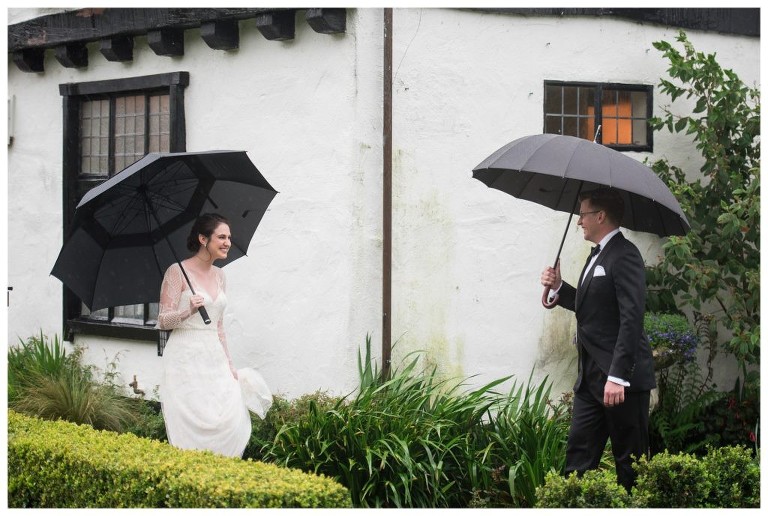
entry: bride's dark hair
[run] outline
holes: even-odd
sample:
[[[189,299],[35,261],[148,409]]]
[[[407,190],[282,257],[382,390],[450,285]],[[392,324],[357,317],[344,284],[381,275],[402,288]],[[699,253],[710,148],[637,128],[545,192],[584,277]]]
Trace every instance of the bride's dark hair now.
[[[193,225],[187,238],[187,249],[193,253],[195,253],[202,247],[197,236],[201,234],[209,239],[218,226],[223,223],[229,225],[229,220],[225,217],[216,213],[207,213],[199,216]]]

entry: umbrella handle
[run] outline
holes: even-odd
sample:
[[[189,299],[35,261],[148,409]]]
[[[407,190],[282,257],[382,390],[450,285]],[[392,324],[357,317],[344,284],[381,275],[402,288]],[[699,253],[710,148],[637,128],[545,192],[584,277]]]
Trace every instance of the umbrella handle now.
[[[198,311],[200,314],[205,324],[207,325],[211,323],[211,320],[207,312],[203,306],[198,307]]]
[[[558,305],[559,296],[556,292],[550,302],[549,299],[550,287],[545,287],[542,297],[541,301],[543,306],[547,309],[551,309]]]

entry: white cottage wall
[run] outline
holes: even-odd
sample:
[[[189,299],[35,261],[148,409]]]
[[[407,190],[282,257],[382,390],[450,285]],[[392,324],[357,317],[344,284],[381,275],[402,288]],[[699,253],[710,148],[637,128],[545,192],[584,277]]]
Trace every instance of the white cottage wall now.
[[[322,389],[345,395],[357,385],[357,354],[370,332],[376,357],[381,347],[382,9],[349,9],[346,35],[320,35],[298,22],[294,41],[265,41],[251,20],[241,22],[240,50],[229,52],[210,50],[195,29],[186,31],[184,58],[155,56],[142,36],[136,38],[132,63],[108,63],[91,44],[87,70],[64,69],[47,51],[44,75],[24,73],[8,62],[8,96],[14,99],[14,143],[8,149],[9,227],[25,241],[9,253],[8,337],[11,343],[42,331],[50,335],[61,331],[61,283],[49,274],[62,243],[61,84],[182,71],[191,74],[185,97],[188,150],[243,149],[279,192],[250,245],[249,256],[227,266],[230,306],[226,322],[235,364],[257,366],[277,393],[292,397]],[[568,216],[490,190],[470,176],[472,168],[499,147],[517,137],[542,131],[544,79],[657,84],[667,65],[651,42],[674,39],[677,30],[607,18],[518,17],[447,9],[396,9],[394,14],[393,185],[393,366],[409,352],[421,349],[426,365],[436,365],[442,374],[467,378],[476,385],[510,374],[524,382],[533,369],[536,381],[549,374],[559,391],[569,391],[575,375],[572,313],[540,307],[539,271],[553,260]],[[153,344],[95,337],[78,337],[89,361],[102,368],[115,361],[127,384],[136,374],[141,388],[150,394],[159,381],[160,363]],[[735,70],[748,85],[759,80],[759,40],[692,31],[688,35],[698,51],[717,52],[719,63]],[[674,163],[698,168],[697,153],[688,138],[658,132],[653,155],[637,154],[636,159],[667,157]],[[587,251],[580,232],[570,230],[563,254],[564,275],[576,276]],[[645,235],[630,234],[650,264],[658,251],[658,240]],[[655,89],[654,109],[669,102]]]
[[[297,23],[294,41],[273,42],[263,39],[252,20],[241,22],[240,50],[232,52],[213,51],[203,42],[197,30],[186,30],[184,58],[155,56],[143,37],[136,37],[132,63],[108,63],[91,44],[89,69],[81,71],[62,68],[48,51],[44,74],[24,74],[9,62],[9,92],[16,100],[15,142],[9,151],[10,186],[9,213],[12,224],[31,237],[27,247],[9,257],[10,284],[14,286],[9,307],[9,338],[14,341],[44,331],[47,335],[61,334],[61,282],[49,274],[62,243],[61,230],[61,99],[58,84],[184,71],[191,75],[185,94],[188,150],[243,149],[278,191],[245,257],[227,267],[229,310],[225,320],[235,365],[258,367],[276,392],[291,397],[321,389],[345,394],[355,388],[357,377],[357,351],[365,342],[366,334],[380,326],[381,284],[381,113],[382,11],[351,9],[347,35],[331,36],[316,33],[305,23]],[[151,394],[160,380],[161,363],[154,344],[91,336],[77,336],[74,344],[86,346],[85,359],[101,369],[115,362],[127,384],[137,375],[140,388]]]
[[[512,374],[518,382],[525,382],[533,370],[537,383],[547,374],[555,383],[555,392],[570,390],[576,375],[573,314],[560,309],[546,310],[541,307],[540,271],[554,261],[568,216],[507,195],[470,178],[472,168],[501,146],[518,137],[543,132],[543,82],[547,80],[657,84],[669,65],[651,43],[661,40],[674,41],[678,30],[610,18],[524,17],[454,10],[396,9],[394,23],[394,204],[393,337],[398,339],[395,356],[399,357],[418,349],[445,374],[472,378],[477,385]],[[717,54],[720,64],[735,70],[747,84],[759,83],[759,40],[692,31],[687,34],[698,51]],[[697,171],[702,162],[689,138],[664,132],[654,134],[654,154],[637,153],[635,159],[668,157],[672,163]],[[573,220],[561,259],[565,277],[577,277],[589,249]],[[656,263],[659,251],[659,238],[627,231],[643,252],[647,263]],[[735,372],[732,365],[718,369],[719,385],[731,385]],[[654,89],[654,113],[670,100]]]

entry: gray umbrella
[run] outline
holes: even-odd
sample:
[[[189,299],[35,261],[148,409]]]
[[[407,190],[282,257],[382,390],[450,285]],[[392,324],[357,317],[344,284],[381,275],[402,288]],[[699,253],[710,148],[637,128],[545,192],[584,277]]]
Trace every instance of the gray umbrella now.
[[[647,232],[662,236],[683,235],[690,230],[690,226],[677,200],[657,175],[647,166],[619,152],[591,141],[570,136],[551,134],[540,134],[519,138],[496,151],[473,169],[473,177],[491,187],[550,208],[571,214],[565,232],[578,208],[578,197],[581,192],[600,187],[611,187],[620,191],[625,203],[625,214],[620,226],[634,231]],[[565,238],[564,234],[555,263],[559,257]]]

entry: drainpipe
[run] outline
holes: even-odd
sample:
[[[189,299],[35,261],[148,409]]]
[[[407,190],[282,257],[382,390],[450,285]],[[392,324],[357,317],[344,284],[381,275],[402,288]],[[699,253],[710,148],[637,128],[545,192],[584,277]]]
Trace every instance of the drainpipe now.
[[[391,277],[392,255],[392,113],[392,40],[393,8],[384,8],[383,99],[383,241],[382,248],[383,252],[382,297],[382,377],[387,380],[390,374],[391,352]]]

